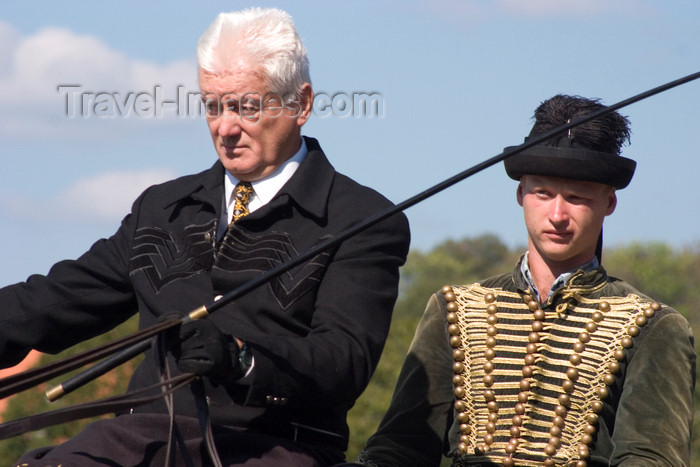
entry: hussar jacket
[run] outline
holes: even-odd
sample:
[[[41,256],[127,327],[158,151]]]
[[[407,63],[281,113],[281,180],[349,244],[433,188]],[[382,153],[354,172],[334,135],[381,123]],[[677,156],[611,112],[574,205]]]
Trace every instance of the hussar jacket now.
[[[406,358],[390,406],[375,435],[369,440],[359,459],[367,466],[439,466],[443,455],[451,458],[454,466],[472,465],[537,466],[555,465],[622,466],[689,466],[695,371],[695,357],[692,332],[685,318],[669,307],[651,299],[621,280],[608,276],[602,267],[589,272],[577,271],[542,304],[537,301],[522,276],[519,264],[514,272],[467,285],[445,287],[430,299]]]

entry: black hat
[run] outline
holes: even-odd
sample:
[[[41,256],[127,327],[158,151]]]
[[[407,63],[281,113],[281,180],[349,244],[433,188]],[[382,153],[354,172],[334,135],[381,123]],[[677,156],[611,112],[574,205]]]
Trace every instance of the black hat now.
[[[509,177],[516,180],[527,174],[559,177],[607,184],[619,189],[626,187],[630,183],[636,167],[636,162],[619,155],[622,144],[629,139],[628,120],[614,111],[604,116],[570,129],[567,134],[552,138],[505,159],[504,164]],[[529,136],[540,134],[586,114],[604,107],[595,100],[578,97],[558,95],[541,104],[535,112],[535,124]],[[505,148],[505,151],[512,150],[515,146]]]
[[[636,161],[614,154],[594,151],[577,146],[573,141],[567,138],[561,138],[555,146],[547,144],[536,145],[506,159],[504,163],[508,176],[513,179],[518,180],[525,174],[558,177],[602,183],[620,189],[625,188],[631,182],[636,166]],[[516,147],[506,147],[506,151]]]

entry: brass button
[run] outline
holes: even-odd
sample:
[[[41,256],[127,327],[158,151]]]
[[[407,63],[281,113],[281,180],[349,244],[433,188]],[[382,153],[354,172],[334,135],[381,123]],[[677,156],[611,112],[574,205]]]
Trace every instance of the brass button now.
[[[598,392],[598,396],[602,399],[604,399],[609,395],[609,391],[607,387],[608,386],[604,386],[600,388],[599,388],[597,392]]]

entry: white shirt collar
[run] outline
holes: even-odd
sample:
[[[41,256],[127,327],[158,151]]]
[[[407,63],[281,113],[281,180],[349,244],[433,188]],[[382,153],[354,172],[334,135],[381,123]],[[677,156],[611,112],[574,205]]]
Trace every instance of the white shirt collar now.
[[[268,203],[286,183],[290,179],[305,157],[308,151],[304,138],[302,136],[300,147],[298,151],[271,174],[260,180],[252,182],[254,192],[251,196],[249,203],[249,211],[252,212]],[[233,194],[235,187],[239,180],[226,170],[224,179],[225,199],[225,220],[224,225],[227,225],[230,218],[229,211],[234,201]]]

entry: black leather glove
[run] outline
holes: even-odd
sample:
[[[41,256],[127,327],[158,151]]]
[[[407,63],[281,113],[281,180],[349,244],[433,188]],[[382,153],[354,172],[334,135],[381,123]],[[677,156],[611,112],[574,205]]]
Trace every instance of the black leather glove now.
[[[179,333],[180,341],[172,350],[177,362],[178,368],[182,371],[208,377],[214,382],[224,384],[235,381],[243,376],[238,360],[239,348],[235,341],[229,339],[211,320],[204,319],[187,322],[181,325]]]

